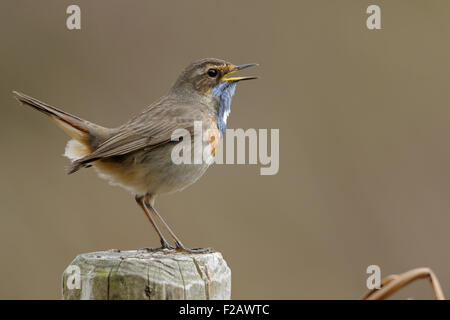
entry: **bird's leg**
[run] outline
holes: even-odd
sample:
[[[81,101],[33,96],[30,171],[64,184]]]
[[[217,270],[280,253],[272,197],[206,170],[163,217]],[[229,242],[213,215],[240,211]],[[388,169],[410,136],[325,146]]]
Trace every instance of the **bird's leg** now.
[[[151,201],[145,201],[145,202],[148,207],[148,209],[154,213],[162,223],[169,233],[174,240],[176,245],[176,250],[192,253],[201,253],[210,252],[212,248],[193,248],[193,249],[185,247],[182,243],[169,226],[162,217],[157,211],[152,204]]]
[[[135,199],[138,205],[139,205],[159,236],[161,244],[161,247],[156,249],[167,249],[171,250],[176,249],[170,245],[165,238],[157,225],[151,216],[151,213],[148,212],[148,209],[145,202],[145,197],[143,196],[136,196]],[[149,249],[153,249],[151,248],[146,248]]]

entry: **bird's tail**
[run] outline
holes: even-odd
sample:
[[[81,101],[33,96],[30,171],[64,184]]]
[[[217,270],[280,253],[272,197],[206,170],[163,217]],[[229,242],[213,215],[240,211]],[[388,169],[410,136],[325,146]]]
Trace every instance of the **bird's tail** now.
[[[64,155],[73,161],[74,161],[87,155],[92,152],[95,147],[110,135],[112,130],[95,124],[68,113],[57,108],[49,105],[36,99],[19,92],[13,91],[15,98],[22,103],[31,107],[45,114],[53,121],[67,134],[74,139],[68,141]],[[69,173],[77,171],[80,167],[74,168],[69,168]]]

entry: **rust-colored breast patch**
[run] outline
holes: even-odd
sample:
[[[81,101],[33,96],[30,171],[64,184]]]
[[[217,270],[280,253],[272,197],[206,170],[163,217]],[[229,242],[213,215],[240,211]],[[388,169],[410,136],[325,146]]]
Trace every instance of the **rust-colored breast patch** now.
[[[214,157],[216,153],[217,148],[219,147],[220,139],[220,132],[218,129],[218,127],[216,122],[213,118],[211,121],[212,125],[210,129],[208,129],[207,136],[208,141],[210,146],[211,146],[211,155]]]

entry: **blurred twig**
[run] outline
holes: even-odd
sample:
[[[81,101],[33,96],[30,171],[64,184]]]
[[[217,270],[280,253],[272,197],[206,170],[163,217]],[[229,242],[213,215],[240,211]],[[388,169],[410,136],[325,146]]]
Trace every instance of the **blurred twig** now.
[[[380,289],[374,289],[369,291],[363,298],[363,300],[381,300],[387,298],[402,288],[416,280],[426,278],[430,279],[431,286],[436,300],[445,300],[443,292],[438,279],[434,273],[430,268],[417,268],[408,271],[404,273],[397,275],[391,275],[382,280]]]

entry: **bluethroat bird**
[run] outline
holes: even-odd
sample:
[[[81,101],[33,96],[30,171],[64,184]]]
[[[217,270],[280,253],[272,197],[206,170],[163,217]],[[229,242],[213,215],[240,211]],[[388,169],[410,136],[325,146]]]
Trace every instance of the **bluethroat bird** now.
[[[122,186],[133,194],[137,203],[145,214],[160,238],[161,249],[191,252],[203,252],[209,249],[190,249],[186,248],[155,208],[155,200],[158,195],[176,192],[192,184],[204,174],[211,162],[175,164],[171,157],[173,148],[182,141],[182,137],[177,141],[172,138],[172,133],[178,129],[183,129],[190,133],[194,132],[194,122],[200,121],[204,132],[208,131],[214,133],[202,139],[203,148],[214,157],[220,138],[224,133],[230,111],[231,101],[238,81],[257,78],[252,76],[248,77],[230,76],[235,72],[257,64],[235,65],[219,59],[209,58],[194,62],[183,70],[167,94],[117,128],[107,128],[85,120],[19,92],[14,92],[15,97],[22,103],[42,112],[72,138],[67,144],[64,155],[72,161],[68,174],[73,173],[82,168],[94,167],[99,175],[114,185]],[[157,223],[157,218],[173,239],[176,247],[169,244]]]

